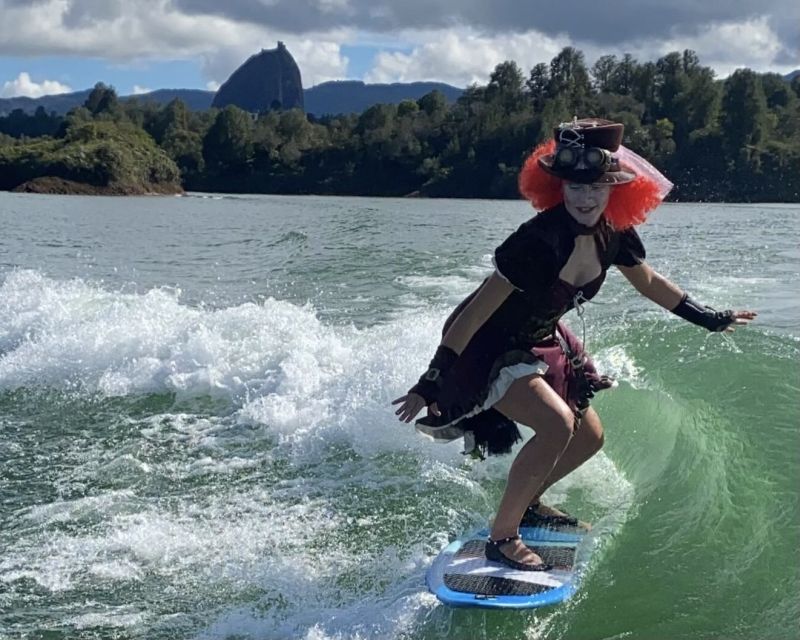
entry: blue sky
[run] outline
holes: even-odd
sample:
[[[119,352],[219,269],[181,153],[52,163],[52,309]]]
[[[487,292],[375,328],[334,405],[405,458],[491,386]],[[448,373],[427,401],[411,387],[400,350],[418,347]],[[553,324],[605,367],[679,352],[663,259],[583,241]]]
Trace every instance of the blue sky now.
[[[18,77],[20,73],[27,73],[33,82],[41,82],[46,79],[77,90],[88,88],[100,81],[114,86],[121,95],[137,93],[144,89],[175,88],[208,89],[215,87],[215,81],[204,76],[202,59],[172,60],[149,59],[129,62],[105,60],[101,58],[44,56],[38,57],[5,56],[0,58],[0,84]],[[396,51],[411,53],[411,47],[391,47],[381,48],[375,45],[342,45],[341,51],[348,61],[345,79],[362,79],[374,65],[376,55],[382,51]]]
[[[385,0],[207,0],[0,0],[0,97],[63,92],[88,88],[100,81],[115,86],[121,95],[162,88],[215,89],[250,55],[283,40],[299,64],[306,87],[334,79],[359,79],[369,82],[436,80],[459,86],[486,82],[494,66],[505,60],[515,60],[525,72],[538,62],[549,62],[565,45],[581,49],[590,65],[601,55],[631,53],[640,61],[655,59],[673,50],[694,49],[702,62],[723,78],[738,67],[786,73],[800,67],[800,4],[795,0],[731,0],[712,6],[692,0],[609,0],[605,3],[583,0],[572,2],[568,13],[560,3],[510,0],[405,0],[401,3]]]
[[[27,72],[34,82],[50,79],[77,90],[92,87],[98,80],[114,86],[120,94],[136,93],[136,88],[205,88],[206,83],[199,60],[158,61],[154,60],[142,61],[135,63],[111,62],[96,58],[68,58],[48,56],[34,58],[16,57],[0,57],[0,80],[7,80],[15,78],[22,72]]]

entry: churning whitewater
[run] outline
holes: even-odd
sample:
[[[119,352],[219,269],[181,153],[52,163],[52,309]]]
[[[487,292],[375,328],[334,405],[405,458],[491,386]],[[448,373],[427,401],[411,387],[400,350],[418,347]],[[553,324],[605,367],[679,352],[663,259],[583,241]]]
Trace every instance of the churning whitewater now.
[[[496,615],[444,608],[425,588],[424,574],[438,550],[460,533],[486,524],[500,497],[510,457],[477,462],[462,455],[460,444],[434,445],[396,421],[388,403],[414,381],[432,351],[447,313],[489,273],[491,249],[531,212],[521,203],[300,198],[128,199],[42,198],[0,194],[0,216],[6,229],[0,276],[0,635],[229,638],[563,638],[662,637],[790,638],[790,621],[798,618],[796,558],[798,533],[796,363],[800,346],[797,299],[786,295],[799,275],[798,212],[790,207],[667,205],[642,230],[651,264],[702,297],[725,307],[756,307],[760,322],[730,338],[698,331],[643,301],[615,274],[587,313],[586,337],[600,370],[618,378],[619,388],[599,395],[595,404],[606,426],[605,450],[549,493],[548,499],[594,522],[592,565],[577,598],[557,609]],[[735,255],[720,248],[720,220],[743,249]],[[775,222],[769,231],[758,222],[766,214]],[[577,317],[567,316],[575,332],[584,331]]]

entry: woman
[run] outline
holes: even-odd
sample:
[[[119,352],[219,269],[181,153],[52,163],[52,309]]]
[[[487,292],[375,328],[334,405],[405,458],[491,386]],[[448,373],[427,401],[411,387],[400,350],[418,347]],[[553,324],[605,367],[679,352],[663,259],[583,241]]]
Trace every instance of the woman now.
[[[588,402],[594,392],[609,385],[608,380],[597,376],[581,345],[558,321],[563,314],[596,296],[611,265],[618,268],[638,292],[681,317],[711,331],[727,331],[750,322],[757,315],[750,311],[717,311],[696,302],[645,262],[645,250],[635,229],[662,200],[672,185],[650,164],[621,145],[624,125],[600,119],[573,120],[556,128],[553,140],[535,150],[520,172],[520,191],[542,212],[523,224],[494,251],[495,272],[470,296],[458,306],[445,325],[443,339],[427,371],[407,394],[395,400],[400,421],[409,422],[427,405],[428,416],[416,422],[419,431],[443,440],[463,435],[478,451],[507,452],[519,436],[514,422],[533,428],[536,436],[522,447],[512,464],[505,489],[486,546],[486,558],[520,570],[548,570],[540,557],[522,543],[518,533],[519,524],[576,523],[568,515],[540,504],[539,498],[548,487],[577,468],[602,448],[603,429],[600,420]]]

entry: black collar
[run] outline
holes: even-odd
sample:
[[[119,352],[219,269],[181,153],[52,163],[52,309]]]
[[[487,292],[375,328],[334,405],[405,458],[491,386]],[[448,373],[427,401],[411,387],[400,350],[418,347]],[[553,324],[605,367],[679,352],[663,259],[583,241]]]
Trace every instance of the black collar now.
[[[559,206],[559,212],[564,220],[566,225],[574,236],[589,235],[593,235],[602,230],[607,223],[604,216],[601,216],[598,222],[593,226],[587,226],[579,223],[569,212],[566,208],[565,204],[562,202]]]

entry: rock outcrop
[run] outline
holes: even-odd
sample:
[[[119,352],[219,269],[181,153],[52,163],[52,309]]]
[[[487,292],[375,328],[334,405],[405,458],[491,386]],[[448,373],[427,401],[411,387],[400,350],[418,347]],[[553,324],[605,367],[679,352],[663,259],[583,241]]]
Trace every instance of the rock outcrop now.
[[[96,195],[119,196],[160,195],[176,195],[185,193],[178,183],[157,183],[149,185],[125,185],[113,184],[101,186],[78,182],[58,177],[45,176],[36,178],[21,184],[11,190],[18,193],[26,193],[60,195]]]
[[[275,109],[288,109],[297,108],[304,109],[304,100],[301,76],[299,68],[295,61],[282,42],[278,42],[277,49],[265,50],[252,56],[233,73],[217,92],[213,101],[213,107],[220,108],[230,105],[234,105],[248,112],[255,113]]]
[[[176,164],[145,131],[130,123],[107,120],[98,120],[72,124],[63,138],[35,138],[0,147],[0,190],[11,190],[29,193],[126,195],[182,193],[181,174]]]

